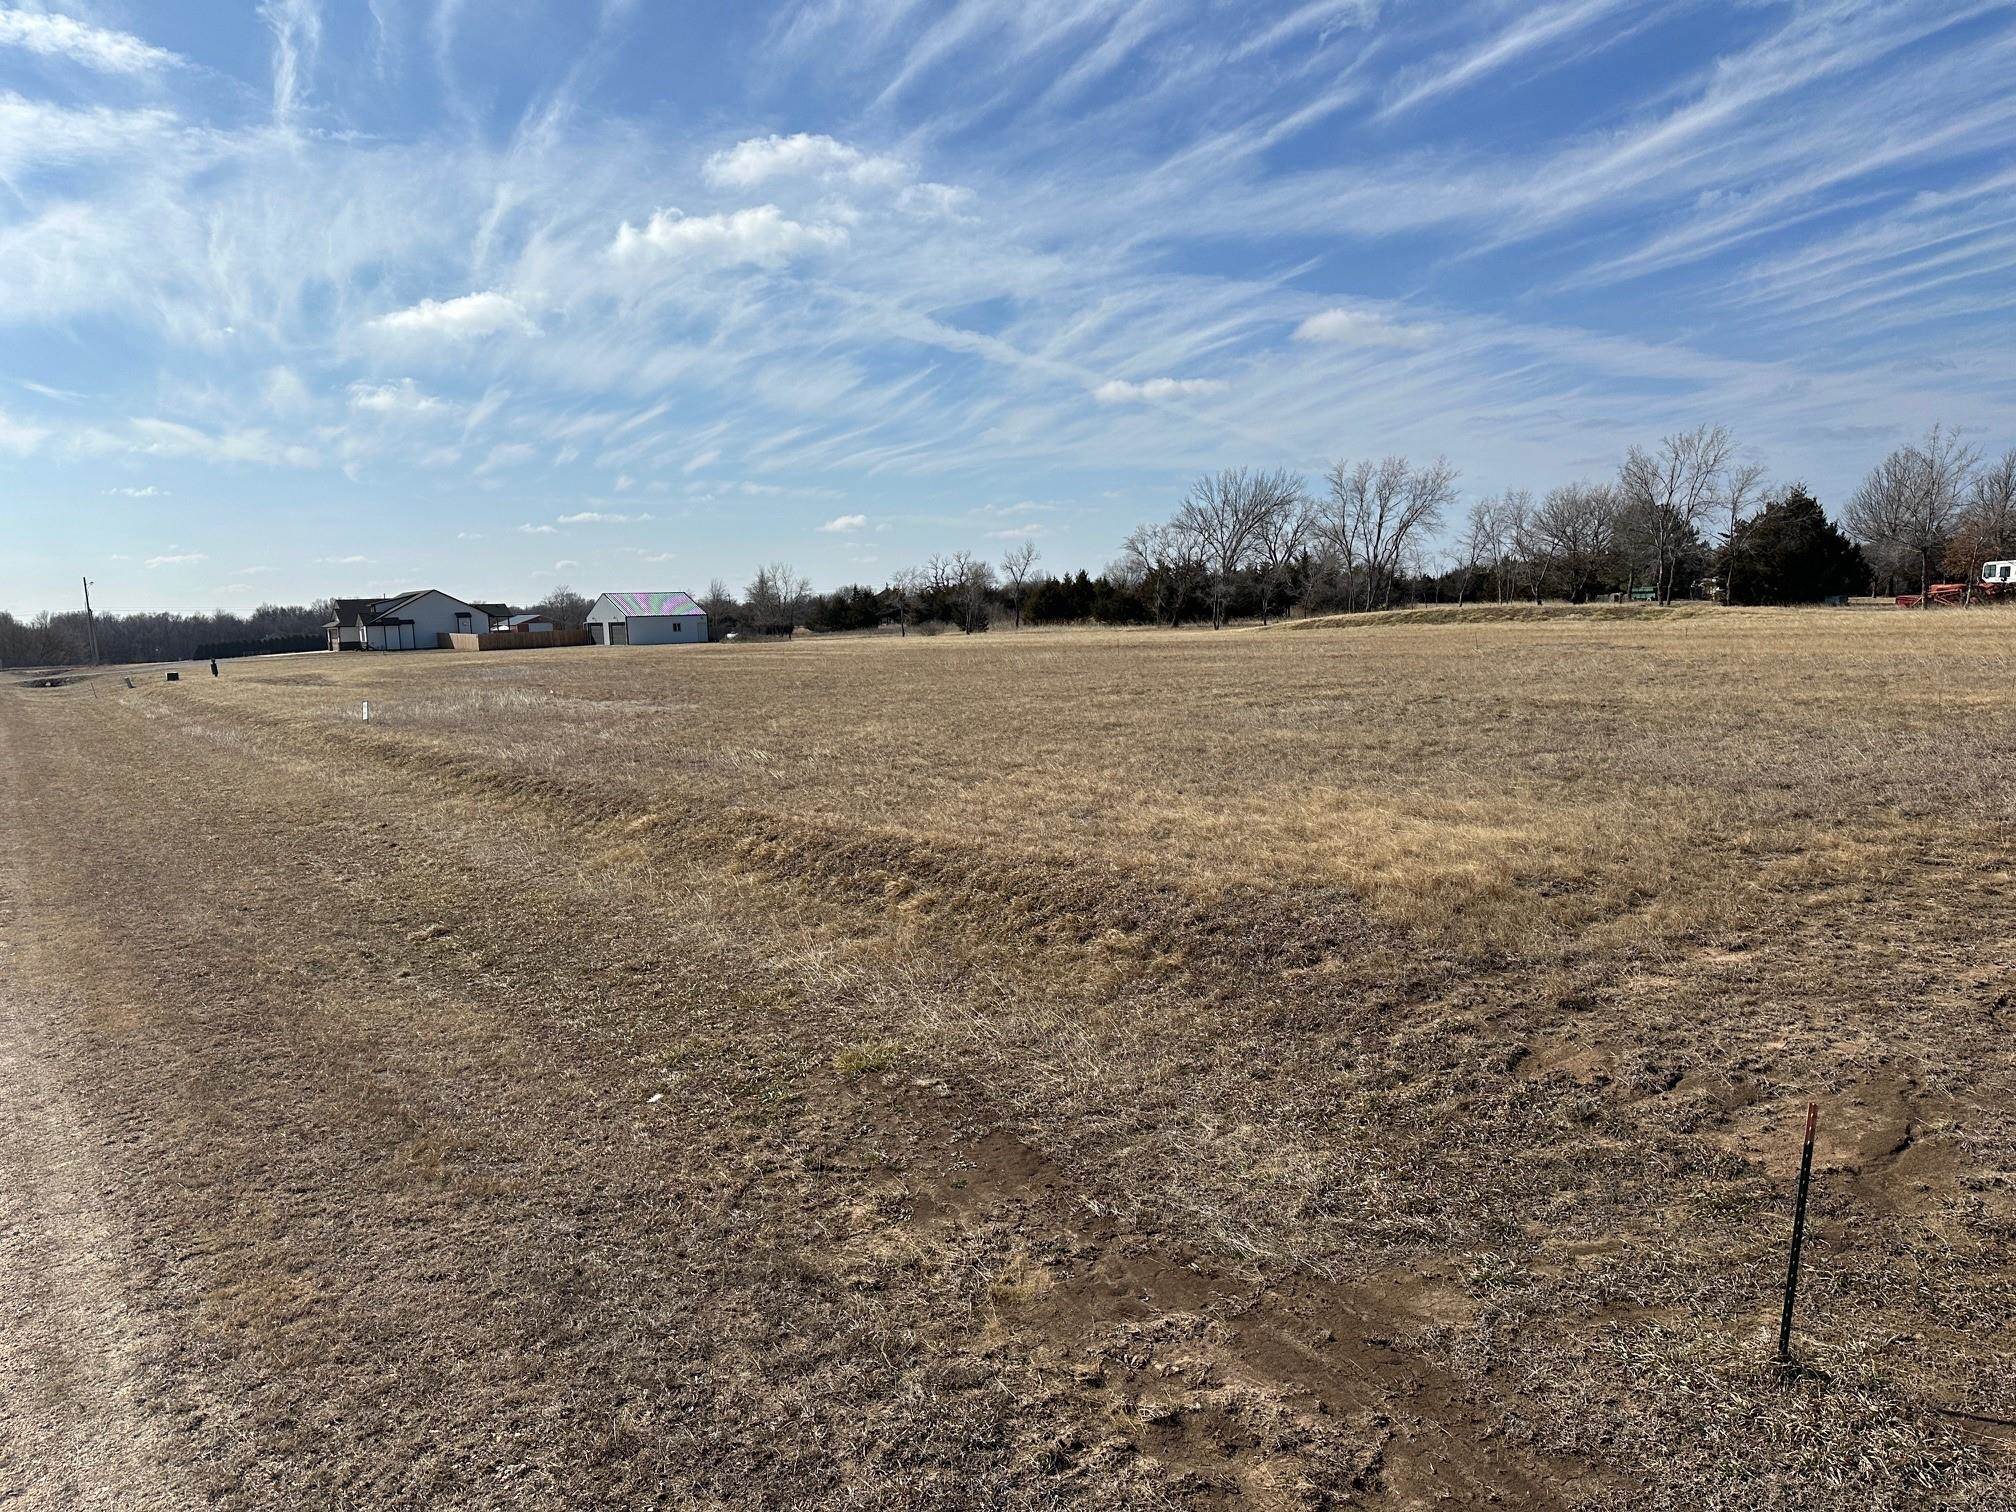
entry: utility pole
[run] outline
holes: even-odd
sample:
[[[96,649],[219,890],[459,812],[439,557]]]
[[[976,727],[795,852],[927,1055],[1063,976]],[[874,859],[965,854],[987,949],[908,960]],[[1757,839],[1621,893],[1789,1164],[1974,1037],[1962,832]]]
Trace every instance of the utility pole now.
[[[97,666],[100,660],[98,642],[95,627],[95,618],[90,601],[88,576],[82,580],[92,663]]]

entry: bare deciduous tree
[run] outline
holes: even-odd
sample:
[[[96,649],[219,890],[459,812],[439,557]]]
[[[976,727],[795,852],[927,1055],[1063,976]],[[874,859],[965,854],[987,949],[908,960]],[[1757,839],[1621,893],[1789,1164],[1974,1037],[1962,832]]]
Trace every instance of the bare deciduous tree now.
[[[1172,627],[1179,623],[1189,600],[1203,578],[1203,561],[1194,535],[1169,523],[1138,526],[1123,543],[1122,556],[1112,569],[1115,577],[1133,587],[1147,590],[1156,622]]]
[[[1493,498],[1478,501],[1471,506],[1453,552],[1453,565],[1458,577],[1458,606],[1466,600],[1471,584],[1481,572],[1488,571],[1500,579],[1498,587],[1499,599],[1503,599],[1502,567],[1506,549],[1506,510],[1503,500]]]
[[[1919,569],[1921,606],[1928,606],[1932,563],[1947,546],[1977,469],[1980,454],[1935,423],[1922,442],[1897,448],[1881,461],[1859,487],[1845,512],[1849,533],[1860,542],[1878,547],[1890,547],[1916,561]]]
[[[1704,424],[1692,431],[1667,436],[1653,452],[1633,445],[1620,470],[1618,490],[1622,507],[1634,516],[1633,525],[1642,534],[1653,571],[1658,602],[1670,602],[1680,557],[1711,515],[1727,502],[1736,444],[1725,426]]]
[[[1021,628],[1028,593],[1033,581],[1034,567],[1039,558],[1039,552],[1033,542],[1025,540],[1007,550],[1003,557],[1001,573],[1016,628]]]
[[[907,638],[907,630],[916,620],[926,585],[925,572],[916,568],[903,568],[892,575],[887,589],[887,593],[896,611],[899,627],[899,636]]]
[[[1268,519],[1299,504],[1302,481],[1284,470],[1256,472],[1239,467],[1200,477],[1193,485],[1173,523],[1175,529],[1189,537],[1205,572],[1213,628],[1223,628],[1230,599],[1238,577],[1254,559],[1260,531]]]
[[[1270,622],[1273,602],[1286,586],[1290,575],[1306,552],[1313,521],[1313,515],[1300,480],[1296,479],[1292,497],[1286,497],[1261,522],[1255,533],[1252,560],[1263,624]]]
[[[583,625],[594,602],[565,584],[558,584],[535,607],[536,611],[559,628],[573,629]]]
[[[1944,560],[1945,570],[1973,582],[1983,562],[2016,558],[2016,449],[1977,470]]]
[[[710,637],[718,639],[730,622],[739,622],[742,612],[742,608],[723,579],[716,577],[710,581],[699,602],[707,614]]]
[[[1766,502],[1766,481],[1769,471],[1759,462],[1731,462],[1723,487],[1723,512],[1727,522],[1725,547],[1735,542],[1741,528],[1760,505]],[[1733,582],[1735,574],[1735,553],[1725,550],[1722,589],[1723,602],[1733,602]]]
[[[1380,463],[1334,464],[1328,476],[1329,491],[1319,524],[1347,570],[1364,575],[1366,609],[1383,607],[1408,552],[1439,527],[1445,510],[1454,499],[1456,471],[1444,458],[1419,467],[1396,455]]]
[[[960,611],[962,628],[968,635],[986,630],[989,622],[989,599],[995,588],[995,572],[990,564],[963,551],[955,554],[945,565],[949,573],[954,599]]]
[[[1526,529],[1529,542],[1544,564],[1561,585],[1572,602],[1584,602],[1590,586],[1612,561],[1618,512],[1616,492],[1607,485],[1579,482],[1552,489],[1528,518]]]
[[[1544,555],[1534,535],[1532,525],[1534,510],[1529,490],[1517,489],[1505,493],[1499,507],[1501,539],[1504,554],[1500,559],[1504,585],[1515,596],[1522,598],[1530,594],[1536,606],[1542,601],[1545,577]]]
[[[757,628],[767,630],[783,628],[794,632],[802,620],[810,590],[809,581],[782,562],[759,567],[744,596],[750,618]]]

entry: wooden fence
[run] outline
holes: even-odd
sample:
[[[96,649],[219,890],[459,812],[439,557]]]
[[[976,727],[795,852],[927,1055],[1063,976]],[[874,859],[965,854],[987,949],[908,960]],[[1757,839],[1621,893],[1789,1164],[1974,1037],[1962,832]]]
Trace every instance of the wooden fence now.
[[[593,643],[585,627],[538,632],[502,631],[476,634],[442,633],[439,638],[442,648],[460,651],[483,651],[589,645]]]

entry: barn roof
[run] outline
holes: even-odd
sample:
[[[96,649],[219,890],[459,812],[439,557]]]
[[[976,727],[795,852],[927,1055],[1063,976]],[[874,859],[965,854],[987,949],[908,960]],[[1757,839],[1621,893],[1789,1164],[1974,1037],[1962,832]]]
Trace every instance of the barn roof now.
[[[674,591],[627,591],[605,593],[602,597],[606,598],[617,612],[625,617],[704,616],[705,610],[687,593]]]

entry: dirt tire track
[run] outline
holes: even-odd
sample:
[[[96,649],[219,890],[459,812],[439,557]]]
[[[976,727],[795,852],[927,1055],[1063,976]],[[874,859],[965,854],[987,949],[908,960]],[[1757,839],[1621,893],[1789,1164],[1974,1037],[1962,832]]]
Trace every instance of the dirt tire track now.
[[[1355,1504],[1560,1507],[1559,1487],[1591,1479],[1584,1468],[1565,1461],[1546,1462],[1509,1445],[1489,1413],[1469,1402],[1459,1382],[1400,1341],[1427,1320],[1409,1307],[1409,1287],[1391,1282],[1348,1283],[1233,1266],[1098,1214],[1066,1170],[1001,1126],[979,1089],[936,1077],[889,1073],[862,1083],[853,1094],[869,1119],[884,1130],[907,1124],[917,1139],[908,1191],[913,1228],[957,1227],[1006,1209],[1012,1226],[1044,1251],[1030,1301],[1015,1310],[1018,1328],[1080,1361],[1076,1379],[1101,1412],[1127,1420],[1140,1453],[1233,1477],[1252,1505],[1302,1505],[1340,1495]],[[1225,1400],[1241,1390],[1258,1396],[1312,1442],[1347,1421],[1374,1442],[1345,1479],[1326,1485],[1312,1482],[1300,1466],[1276,1464]],[[1216,1386],[1185,1389],[1186,1372]]]
[[[0,1505],[28,1509],[157,1508],[194,1504],[169,1448],[170,1430],[151,1405],[143,1371],[155,1325],[135,1302],[140,1290],[129,1261],[130,1240],[116,1216],[113,1184],[97,1156],[98,1139],[74,1104],[50,1055],[58,1042],[55,1022],[74,1013],[75,1003],[49,999],[28,986],[24,959],[32,949],[29,881],[18,840],[30,823],[25,777],[30,761],[10,719],[0,719],[0,1300]]]

